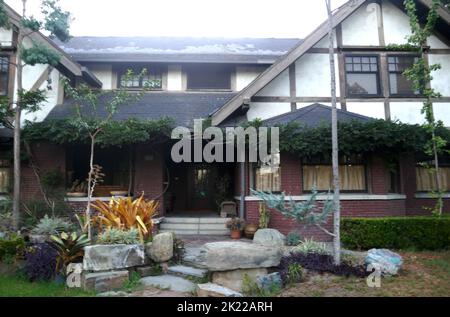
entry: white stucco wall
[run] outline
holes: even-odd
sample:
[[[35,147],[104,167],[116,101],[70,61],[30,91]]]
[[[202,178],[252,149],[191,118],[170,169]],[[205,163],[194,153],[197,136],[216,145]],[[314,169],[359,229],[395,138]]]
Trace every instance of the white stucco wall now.
[[[450,127],[450,103],[434,103],[433,106],[435,117],[439,120],[441,120],[446,127]]]
[[[379,119],[385,119],[385,115],[384,104],[383,102],[347,102],[347,111],[348,111],[360,114],[366,116]]]
[[[288,70],[285,70],[260,91],[255,95],[258,96],[276,96],[287,97],[290,95],[289,72]]]
[[[51,86],[50,84],[51,89],[48,89],[48,82],[46,81],[41,85],[40,89],[46,90],[47,101],[41,104],[41,108],[38,112],[30,113],[25,113],[23,116],[23,120],[26,120],[39,122],[44,120],[49,113],[58,102],[58,97],[59,89],[61,89],[59,84],[60,76],[59,70],[53,69],[49,77],[51,80]]]
[[[328,54],[306,54],[296,61],[296,92],[298,97],[330,97],[331,95],[330,89],[331,81],[330,77],[329,56]],[[337,56],[335,53],[335,62],[337,96],[340,97],[339,82],[339,72],[337,60]]]
[[[420,124],[424,123],[424,117],[421,113],[421,109],[424,103],[418,102],[390,102],[391,116],[391,120],[398,120],[404,123],[416,124]]]
[[[88,66],[89,70],[102,82],[102,89],[107,90],[115,89],[117,87],[113,87],[113,74],[112,65],[110,64],[92,64]]]
[[[432,88],[436,89],[443,96],[450,97],[450,55],[441,55],[429,54],[429,60],[430,64],[441,64],[441,69],[436,71],[432,73],[433,79],[431,83]]]
[[[167,85],[167,89],[170,90],[175,91],[179,91],[183,90],[183,82],[182,77],[183,79],[183,74],[181,65],[169,65],[168,68]]]
[[[372,3],[370,4],[364,4],[342,23],[342,32],[343,44],[346,45],[373,46],[379,46],[378,24],[378,20],[380,16],[380,6],[376,4]]]
[[[329,46],[328,35],[326,36],[320,40],[317,44],[312,47],[316,48],[329,48]],[[337,43],[336,34],[333,35],[334,40],[334,44],[333,42],[335,48],[337,47]]]
[[[402,44],[406,43],[406,37],[411,34],[411,29],[409,23],[409,19],[407,15],[388,1],[383,1],[382,9],[383,13],[384,31],[384,35],[386,44]],[[429,47],[436,49],[448,48],[448,45],[439,40],[436,36],[432,35],[428,40]]]
[[[0,46],[10,46],[12,42],[12,29],[7,30],[9,29],[0,28]]]
[[[246,67],[242,66],[238,66],[237,68],[236,66],[236,91],[240,91],[249,85],[263,70],[263,68],[259,67],[252,67],[250,66]]]
[[[247,119],[250,121],[259,118],[264,120],[284,113],[290,112],[291,108],[290,103],[269,103],[251,102],[249,110],[247,113]]]

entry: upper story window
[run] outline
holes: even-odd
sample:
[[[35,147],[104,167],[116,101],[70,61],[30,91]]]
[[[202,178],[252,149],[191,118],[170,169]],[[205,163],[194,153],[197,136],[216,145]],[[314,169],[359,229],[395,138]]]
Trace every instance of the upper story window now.
[[[358,56],[352,55],[345,58],[346,81],[347,89],[347,95],[355,97],[378,96],[380,95],[379,75],[379,65],[377,56]]]
[[[231,90],[231,68],[227,65],[218,65],[213,64],[209,65],[194,65],[185,67],[187,78],[187,89],[194,90]]]
[[[162,74],[163,72],[161,67],[140,67],[124,68],[120,69],[119,74],[119,78],[120,86],[133,89],[133,88],[137,89],[146,87],[152,89],[158,90],[162,89]],[[130,79],[126,77],[127,73],[130,69],[134,72]],[[147,74],[144,75],[140,75],[145,68]]]
[[[303,190],[307,192],[315,188],[317,191],[328,191],[332,189],[333,185],[333,176],[331,158],[316,157],[316,158],[305,159],[302,164]],[[351,156],[341,156],[339,160],[339,173],[341,188],[342,192],[367,192],[366,167],[364,163],[364,159],[362,155],[353,155]]]
[[[407,80],[403,73],[416,62],[418,58],[415,56],[388,56],[388,62],[390,94],[394,96],[408,96],[417,95],[420,93],[413,90],[411,82]]]
[[[0,96],[4,96],[8,95],[8,91],[9,65],[9,57],[5,56],[0,56]]]

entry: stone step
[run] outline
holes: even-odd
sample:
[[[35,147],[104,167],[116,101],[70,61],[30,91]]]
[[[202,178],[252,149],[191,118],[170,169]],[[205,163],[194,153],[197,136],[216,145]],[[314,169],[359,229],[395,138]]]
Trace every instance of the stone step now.
[[[160,229],[167,230],[176,230],[180,229],[185,230],[196,230],[194,229],[203,230],[222,230],[226,229],[226,228],[225,224],[220,224],[204,223],[206,224],[201,223],[197,224],[189,223],[180,224],[182,223],[163,223],[160,225]]]
[[[151,276],[140,279],[140,283],[142,288],[149,287],[156,287],[161,289],[165,289],[178,292],[189,293],[196,291],[197,287],[194,283],[186,279],[181,277],[168,274],[158,276]]]
[[[202,278],[206,276],[208,272],[206,269],[201,269],[183,265],[177,265],[175,266],[169,266],[168,271],[169,274],[180,276],[190,276],[200,278]]]
[[[178,236],[185,235],[185,236],[198,235],[224,236],[228,236],[230,233],[227,229],[223,230],[183,230],[179,229],[173,230],[163,229],[159,231],[162,232],[171,232]]]
[[[203,217],[205,218],[197,217],[167,217],[162,221],[162,223],[166,223],[187,224],[199,224],[197,223],[206,224],[225,224],[231,218],[211,217]]]

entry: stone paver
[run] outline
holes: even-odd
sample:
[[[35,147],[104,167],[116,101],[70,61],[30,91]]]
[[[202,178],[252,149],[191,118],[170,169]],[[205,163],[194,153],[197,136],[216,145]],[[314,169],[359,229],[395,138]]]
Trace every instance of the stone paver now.
[[[196,290],[197,286],[192,282],[188,280],[181,277],[165,274],[167,275],[145,277],[140,280],[140,282],[143,288],[144,289],[149,286],[163,289],[168,290],[180,292],[192,292]]]
[[[181,265],[178,265],[174,266],[170,266],[168,269],[168,273],[175,275],[190,276],[201,278],[202,278],[206,275],[208,271],[205,269],[201,269],[188,266]]]

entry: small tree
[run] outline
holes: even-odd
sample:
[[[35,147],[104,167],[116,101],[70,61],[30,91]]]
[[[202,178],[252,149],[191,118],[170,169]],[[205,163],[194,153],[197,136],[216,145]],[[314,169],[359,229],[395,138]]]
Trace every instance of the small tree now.
[[[89,171],[87,181],[87,191],[88,196],[85,215],[86,216],[87,232],[90,240],[92,235],[91,228],[91,205],[93,193],[96,185],[101,179],[103,175],[98,166],[94,164],[95,149],[97,138],[108,126],[112,124],[114,114],[115,114],[120,106],[140,99],[145,91],[155,85],[155,82],[145,82],[143,90],[136,92],[129,92],[126,88],[121,86],[119,89],[111,91],[104,91],[92,88],[85,84],[82,84],[77,87],[73,87],[68,79],[64,79],[63,85],[68,96],[74,100],[74,105],[76,110],[76,114],[71,123],[77,130],[86,132],[89,137],[90,148]],[[125,83],[137,76],[141,78],[148,72],[144,68],[141,73],[136,75],[130,70],[126,74],[122,79]],[[105,100],[104,104],[100,101]]]
[[[434,176],[436,190],[431,192],[432,196],[437,198],[437,202],[431,213],[441,216],[443,207],[443,190],[439,170],[439,156],[445,152],[446,142],[442,137],[436,135],[436,130],[444,125],[440,121],[436,120],[433,108],[433,100],[442,97],[440,93],[431,87],[432,76],[432,72],[441,69],[440,64],[428,65],[426,58],[426,54],[428,50],[427,39],[430,37],[438,19],[438,10],[440,6],[444,4],[443,0],[432,0],[432,4],[427,16],[425,25],[421,25],[417,13],[416,2],[413,0],[405,0],[404,3],[409,20],[412,34],[407,37],[407,47],[418,51],[420,56],[411,67],[406,70],[404,74],[412,84],[414,90],[419,92],[425,99],[421,112],[424,114],[426,122],[424,126],[429,133],[431,137],[425,146],[425,153],[433,158],[434,166],[425,165]]]
[[[53,67],[57,65],[60,59],[60,55],[52,49],[41,43],[33,41],[31,34],[44,30],[49,32],[51,37],[55,37],[62,41],[67,41],[69,38],[69,22],[70,14],[59,7],[58,0],[42,0],[42,8],[43,20],[39,21],[32,17],[27,17],[26,12],[27,0],[22,0],[23,4],[22,16],[19,21],[10,21],[4,1],[0,0],[0,27],[7,28],[13,28],[17,35],[17,53],[15,61],[10,61],[10,65],[16,68],[16,96],[7,97],[0,99],[0,123],[10,128],[14,129],[14,143],[13,147],[14,165],[13,210],[13,228],[17,231],[20,227],[20,206],[21,190],[20,186],[21,178],[21,119],[22,112],[34,112],[39,110],[41,105],[46,99],[46,91],[38,89],[36,90],[25,90],[23,87],[23,69],[27,66],[34,66],[37,64],[46,64]]]

